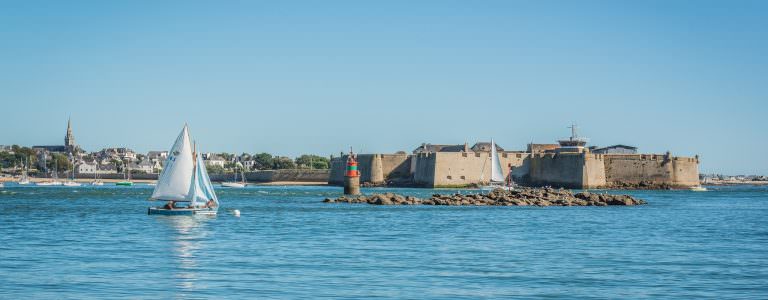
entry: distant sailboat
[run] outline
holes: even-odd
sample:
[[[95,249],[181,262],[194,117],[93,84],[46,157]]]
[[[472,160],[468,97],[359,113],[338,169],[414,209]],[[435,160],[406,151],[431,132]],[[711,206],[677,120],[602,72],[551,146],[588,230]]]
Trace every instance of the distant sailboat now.
[[[29,175],[28,177],[29,163],[29,158],[27,158],[25,163],[23,167],[22,174],[20,179],[17,183],[20,185],[26,185],[30,184]]]
[[[185,125],[182,131],[177,138],[169,154],[154,190],[150,200],[168,201],[163,207],[152,207],[148,208],[148,214],[173,215],[193,215],[197,214],[210,215],[216,215],[219,203],[209,177],[204,163],[200,154],[191,143],[188,127]],[[174,202],[189,202],[187,207],[176,207]]]
[[[243,170],[243,166],[238,161],[234,175],[234,180],[230,182],[224,182],[220,185],[223,187],[238,188],[244,188],[246,185],[245,176]],[[238,170],[237,169],[240,169],[241,175],[241,181],[238,182],[237,177]]]
[[[36,183],[37,186],[61,186],[62,182],[58,180],[58,169],[57,158],[56,160],[54,156],[54,170],[50,173],[52,173],[52,179],[48,181],[40,182]]]
[[[95,167],[94,170],[94,181],[90,183],[92,184],[90,185],[97,186],[103,186],[104,184],[102,180],[98,178],[99,165],[98,161],[94,160]]]
[[[133,184],[133,182],[131,180],[130,166],[129,163],[131,162],[127,162],[125,165],[124,172],[124,180],[116,183],[117,186],[132,186]]]
[[[78,187],[82,185],[82,184],[75,181],[75,176],[74,163],[73,165],[71,174],[71,178],[63,184],[64,186],[71,187]]]
[[[512,190],[511,184],[505,185],[506,181],[503,173],[499,156],[496,147],[494,140],[492,138],[490,147],[491,161],[491,177],[490,181],[488,185],[483,187],[482,189],[491,189],[500,188],[508,190]],[[481,176],[481,183],[483,177],[484,173]]]

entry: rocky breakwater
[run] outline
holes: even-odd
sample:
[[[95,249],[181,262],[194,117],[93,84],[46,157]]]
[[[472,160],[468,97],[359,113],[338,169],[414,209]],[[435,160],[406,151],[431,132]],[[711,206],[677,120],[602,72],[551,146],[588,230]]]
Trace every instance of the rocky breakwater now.
[[[573,193],[569,190],[548,188],[523,188],[510,191],[497,189],[485,194],[457,194],[447,195],[435,194],[427,199],[423,199],[391,193],[375,194],[368,196],[363,195],[352,197],[343,196],[335,199],[327,198],[322,202],[331,203],[365,203],[375,205],[416,205],[487,206],[603,206],[615,205],[628,206],[646,204],[646,202],[628,195],[622,195],[602,194],[586,192]]]

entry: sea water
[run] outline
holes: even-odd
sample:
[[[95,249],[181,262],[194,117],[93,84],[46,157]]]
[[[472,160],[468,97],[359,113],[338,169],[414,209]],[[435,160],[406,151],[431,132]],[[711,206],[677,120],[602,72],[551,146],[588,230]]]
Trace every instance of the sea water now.
[[[217,217],[157,216],[146,214],[152,187],[43,187],[7,185],[0,193],[0,299],[54,298],[93,299],[110,298],[418,298],[719,298],[768,299],[768,187],[711,187],[709,192],[673,191],[625,191],[647,201],[648,205],[632,207],[496,207],[384,206],[321,203],[324,198],[339,196],[341,187],[315,187],[251,186],[244,189],[217,189],[222,205]],[[366,193],[389,191],[423,197],[436,193],[477,193],[469,190],[384,189],[362,189]],[[242,211],[239,218],[229,213],[233,208]]]

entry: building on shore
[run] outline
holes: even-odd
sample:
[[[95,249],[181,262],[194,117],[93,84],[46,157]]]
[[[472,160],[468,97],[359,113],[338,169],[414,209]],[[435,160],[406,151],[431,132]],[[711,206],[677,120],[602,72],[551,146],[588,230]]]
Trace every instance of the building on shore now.
[[[587,140],[578,136],[573,128],[571,138],[561,140],[558,144],[529,144],[527,151],[504,151],[501,147],[497,148],[505,176],[520,184],[534,186],[550,186],[574,188],[596,188],[646,186],[689,187],[699,184],[698,157],[674,157],[669,153],[661,154],[594,153],[586,146]],[[401,153],[391,154],[358,154],[357,159],[359,167],[361,183],[432,187],[459,187],[485,184],[490,177],[490,143],[480,142],[471,147],[467,145],[441,145],[423,144],[410,154]],[[346,156],[332,158],[329,183],[339,185],[343,183],[344,164]]]

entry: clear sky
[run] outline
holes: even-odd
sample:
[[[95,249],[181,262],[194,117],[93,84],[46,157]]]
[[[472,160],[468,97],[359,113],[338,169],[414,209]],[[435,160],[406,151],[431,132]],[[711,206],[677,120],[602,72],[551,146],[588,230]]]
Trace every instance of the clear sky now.
[[[143,151],[169,148],[185,121],[203,151],[264,152],[293,156],[304,153],[335,154],[351,145],[364,152],[410,151],[422,143],[459,143],[493,139],[508,150],[523,149],[528,141],[547,143],[569,135],[567,126],[575,121],[593,145],[630,144],[644,152],[701,155],[701,172],[768,174],[768,124],[768,1],[698,1],[2,1],[0,7],[0,144],[62,144],[67,117],[71,115],[77,142],[87,150],[121,146]]]

